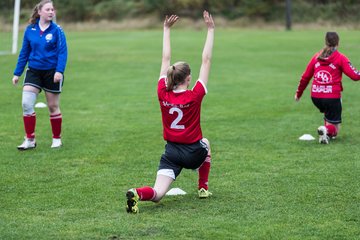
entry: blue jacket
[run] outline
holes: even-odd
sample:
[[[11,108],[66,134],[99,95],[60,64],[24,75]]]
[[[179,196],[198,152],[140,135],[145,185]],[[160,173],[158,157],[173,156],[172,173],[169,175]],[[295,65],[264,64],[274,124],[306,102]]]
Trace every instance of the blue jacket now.
[[[51,22],[49,27],[40,35],[40,28],[38,23],[39,19],[36,24],[30,24],[26,29],[24,35],[22,48],[20,52],[16,68],[13,75],[21,76],[27,63],[29,68],[40,70],[47,70],[54,69],[58,72],[64,73],[66,65],[67,59],[67,49],[66,38],[64,33],[61,27],[56,24]]]

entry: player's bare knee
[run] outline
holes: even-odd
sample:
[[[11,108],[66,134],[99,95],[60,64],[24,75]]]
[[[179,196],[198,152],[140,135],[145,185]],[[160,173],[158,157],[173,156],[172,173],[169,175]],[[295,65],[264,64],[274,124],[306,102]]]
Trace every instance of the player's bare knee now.
[[[166,192],[167,191],[163,191],[158,189],[154,189],[156,192],[156,197],[155,195],[154,199],[151,200],[154,202],[158,202],[165,196]]]
[[[48,107],[50,114],[56,114],[60,112],[59,107],[59,105],[57,104],[49,104]]]

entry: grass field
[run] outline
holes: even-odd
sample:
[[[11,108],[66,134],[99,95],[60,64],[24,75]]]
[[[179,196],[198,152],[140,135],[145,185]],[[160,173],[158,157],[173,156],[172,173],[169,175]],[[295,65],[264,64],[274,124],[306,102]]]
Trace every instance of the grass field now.
[[[312,105],[308,88],[299,104],[293,100],[298,81],[310,57],[323,46],[324,31],[298,31],[288,32],[267,30],[217,29],[215,39],[212,70],[202,110],[202,126],[204,134],[212,144],[213,159],[209,185],[214,197],[204,200],[197,199],[197,173],[185,170],[173,185],[187,191],[187,195],[165,197],[161,203],[141,202],[139,215],[130,215],[125,212],[124,194],[128,188],[153,184],[160,156],[164,148],[160,111],[156,95],[156,84],[160,68],[162,36],[161,30],[108,32],[67,32],[69,57],[61,103],[63,118],[63,149],[50,150],[51,132],[47,109],[37,109],[37,147],[34,151],[18,152],[15,147],[21,143],[23,136],[21,101],[21,86],[13,87],[11,83],[12,74],[18,56],[0,56],[0,124],[0,239],[241,239],[360,239],[360,170],[359,85],[344,77],[343,114],[343,125],[338,139],[329,145],[321,145],[314,141],[298,141],[305,132],[316,136],[316,128],[322,124],[322,117]],[[197,79],[205,31],[180,30],[175,28],[172,33],[173,60],[187,60],[192,68],[193,79]],[[349,57],[354,65],[360,68],[360,32],[341,30],[340,50]],[[38,101],[45,101],[42,93]]]
[[[0,31],[0,54],[6,54],[11,53],[12,49],[12,32],[2,31]]]

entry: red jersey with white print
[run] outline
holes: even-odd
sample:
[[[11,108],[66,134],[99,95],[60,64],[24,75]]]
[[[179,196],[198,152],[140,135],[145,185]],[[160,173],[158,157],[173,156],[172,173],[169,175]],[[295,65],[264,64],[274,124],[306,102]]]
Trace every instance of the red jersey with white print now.
[[[206,95],[207,91],[205,84],[200,79],[196,82],[192,90],[186,90],[178,91],[174,90],[170,91],[166,91],[166,77],[161,77],[158,83],[158,97],[162,114],[163,132],[163,136],[166,141],[185,144],[190,144],[198,141],[202,139],[202,133],[200,123],[200,118],[201,104],[204,96]]]
[[[311,79],[313,78],[311,89],[311,97],[318,98],[341,98],[341,93],[343,89],[342,84],[342,72],[354,81],[360,80],[360,72],[352,66],[349,60],[346,56],[335,50],[328,58],[324,59],[317,59],[321,52],[315,54],[310,61],[306,69],[301,78],[297,91],[297,96],[300,98],[308,84]]]

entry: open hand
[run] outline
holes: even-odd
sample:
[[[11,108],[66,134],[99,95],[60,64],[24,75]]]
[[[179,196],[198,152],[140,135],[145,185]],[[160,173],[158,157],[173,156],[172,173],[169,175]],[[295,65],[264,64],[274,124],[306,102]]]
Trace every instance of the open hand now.
[[[210,13],[205,10],[204,9],[203,16],[204,20],[206,24],[209,29],[214,29],[215,27],[215,25],[212,17]]]
[[[177,23],[177,21],[179,18],[179,16],[175,15],[171,15],[169,18],[168,15],[166,15],[164,23],[164,27],[169,28],[171,28],[176,21]]]

